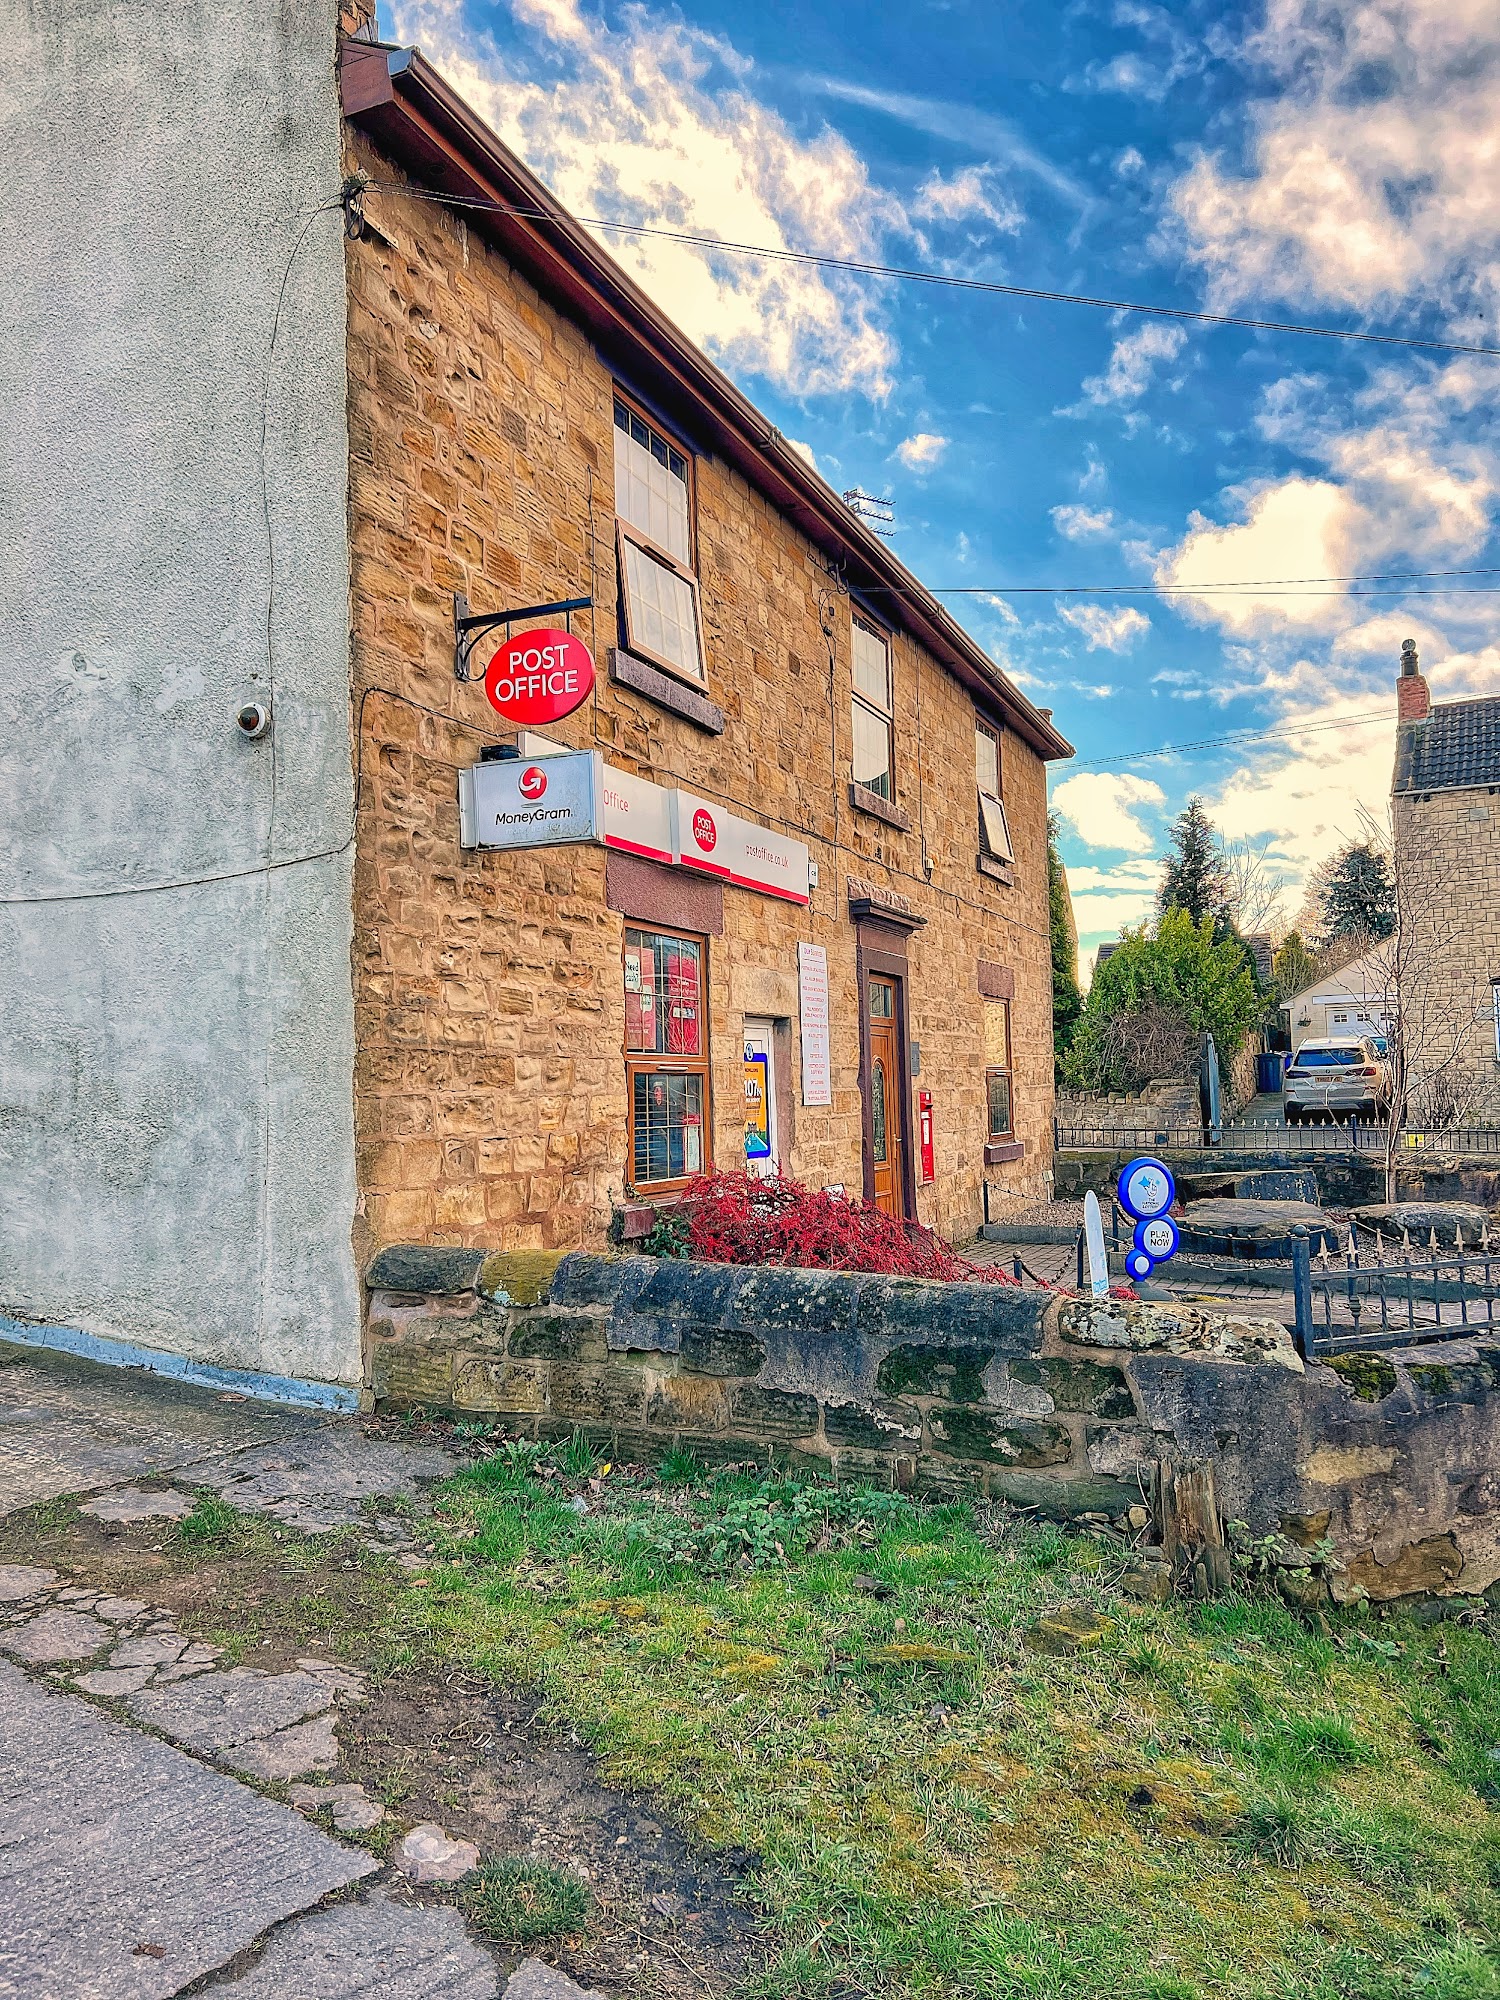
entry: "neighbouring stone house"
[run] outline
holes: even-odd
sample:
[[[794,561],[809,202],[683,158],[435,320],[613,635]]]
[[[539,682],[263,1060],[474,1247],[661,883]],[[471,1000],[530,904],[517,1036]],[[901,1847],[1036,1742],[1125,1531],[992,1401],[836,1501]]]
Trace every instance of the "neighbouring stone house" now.
[[[139,16],[87,0],[30,14],[9,40],[3,212],[29,251],[12,276],[13,311],[32,334],[0,355],[7,533],[22,586],[0,600],[11,789],[0,976],[6,1055],[0,1101],[0,1332],[338,1403],[366,1381],[361,1274],[383,1244],[597,1247],[617,1209],[633,1231],[702,1168],[775,1166],[966,1238],[978,1224],[986,1175],[1023,1194],[1048,1187],[1053,1105],[1044,768],[1065,740],[729,380],[696,350],[417,52],[376,44],[365,6],[236,12],[172,0]],[[506,627],[460,647],[457,619],[504,613],[572,629],[598,665],[592,700],[535,735],[499,719],[478,680]],[[508,844],[575,783],[589,791],[587,838],[566,846]]]
[[[1445,1105],[1456,1124],[1500,1123],[1500,695],[1434,703],[1413,641],[1405,642],[1398,686],[1398,722],[1392,812],[1398,910],[1402,933],[1400,1005],[1417,1077],[1457,1041],[1459,1058],[1444,1072],[1436,1101],[1420,1115],[1442,1119]]]

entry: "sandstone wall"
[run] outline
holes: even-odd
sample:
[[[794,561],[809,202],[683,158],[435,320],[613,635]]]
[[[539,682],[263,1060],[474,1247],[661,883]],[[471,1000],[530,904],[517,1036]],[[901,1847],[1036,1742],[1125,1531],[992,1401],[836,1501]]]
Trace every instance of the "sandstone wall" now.
[[[1060,1517],[1094,1514],[1125,1522],[1151,1499],[1162,1460],[1199,1457],[1213,1463],[1222,1511],[1256,1540],[1271,1536],[1294,1577],[1324,1567],[1335,1596],[1487,1591],[1500,1575],[1500,1344],[1492,1338],[1304,1367],[1283,1326],[1176,1307],[1073,1301],[1022,1287],[932,1284],[855,1274],[713,1266],[638,1258],[514,1256],[399,1248],[385,1251],[369,1272],[374,1391],[383,1406],[492,1414],[523,1434],[558,1438],[580,1428],[618,1457],[651,1458],[683,1445],[703,1459],[787,1463],[925,1492],[986,1493]]]
[[[1436,1102],[1423,1102],[1421,1090],[1407,1123],[1413,1127],[1441,1116],[1451,1099],[1457,1125],[1500,1124],[1500,1064],[1497,1060],[1492,981],[1500,976],[1500,800],[1483,787],[1429,795],[1397,794],[1393,800],[1399,901],[1415,942],[1396,956],[1406,973],[1401,1000],[1415,1071],[1446,1055],[1458,1031],[1463,1051],[1448,1076],[1437,1085]]]

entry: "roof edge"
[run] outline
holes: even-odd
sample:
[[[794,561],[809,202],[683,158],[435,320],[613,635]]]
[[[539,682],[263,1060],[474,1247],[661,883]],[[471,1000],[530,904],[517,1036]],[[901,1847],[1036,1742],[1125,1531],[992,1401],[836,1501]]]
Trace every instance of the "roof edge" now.
[[[477,189],[501,205],[470,216],[549,289],[563,293],[596,335],[636,344],[665,372],[671,394],[694,405],[720,448],[824,553],[860,572],[847,578],[855,588],[874,589],[899,623],[973,692],[989,702],[1044,761],[1066,760],[1074,748],[881,540],[853,515],[838,495],[719,368],[669,319],[450,85],[418,49],[346,40],[341,51],[340,77],[343,112],[437,194],[473,198]]]

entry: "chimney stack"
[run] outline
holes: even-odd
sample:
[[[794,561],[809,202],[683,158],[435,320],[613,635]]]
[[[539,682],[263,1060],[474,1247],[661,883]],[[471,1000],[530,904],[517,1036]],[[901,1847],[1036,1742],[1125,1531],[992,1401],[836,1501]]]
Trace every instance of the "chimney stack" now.
[[[1416,641],[1408,638],[1402,645],[1401,671],[1397,684],[1398,706],[1398,721],[1403,723],[1427,719],[1432,707],[1429,686],[1420,671]]]

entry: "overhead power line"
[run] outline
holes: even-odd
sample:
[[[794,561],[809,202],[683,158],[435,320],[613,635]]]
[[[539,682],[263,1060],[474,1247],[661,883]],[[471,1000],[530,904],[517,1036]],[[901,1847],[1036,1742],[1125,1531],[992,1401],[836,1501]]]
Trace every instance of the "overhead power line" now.
[[[1311,594],[1324,594],[1325,589],[1357,584],[1390,584],[1440,578],[1500,575],[1500,566],[1363,574],[1338,577],[1313,577],[1248,580],[1242,582],[1079,584],[1007,584],[948,586],[924,586],[934,595],[1108,594],[1191,595],[1273,592],[1281,594],[1312,586],[1322,587]],[[1479,585],[1466,592],[1402,592],[1394,594],[1480,594],[1500,587]],[[894,590],[896,586],[880,586],[883,591]]]
[[[1055,760],[1085,768],[1191,753],[1203,750],[1367,725],[1378,722],[1389,723],[1396,719],[1396,711],[1385,710],[1355,715],[1345,715],[1303,724],[1282,724],[1266,729],[1234,732],[1214,737],[1146,748],[1134,751],[1114,752],[1107,756],[1086,759],[1076,758]]]
[[[709,234],[595,217],[578,216],[570,218],[587,228],[665,240],[716,252],[983,294],[1069,305],[1212,325],[1500,359],[1500,347],[1304,323],[1287,322],[1014,285],[921,269],[723,239]],[[398,182],[370,181],[370,188],[454,207],[492,212],[524,220],[556,222],[558,217],[553,211],[525,208],[480,197],[469,197],[417,189]]]

